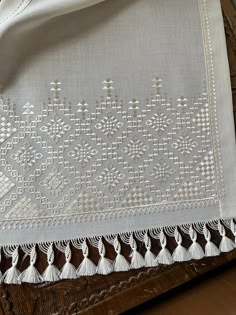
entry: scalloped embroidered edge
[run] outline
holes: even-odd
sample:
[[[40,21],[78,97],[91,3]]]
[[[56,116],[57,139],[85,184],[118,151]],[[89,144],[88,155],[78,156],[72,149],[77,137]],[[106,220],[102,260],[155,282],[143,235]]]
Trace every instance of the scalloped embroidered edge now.
[[[107,275],[113,272],[119,272],[146,267],[156,267],[161,264],[165,265],[192,260],[198,260],[207,257],[217,256],[221,253],[228,252],[236,248],[236,228],[235,219],[215,219],[211,221],[161,227],[116,234],[86,238],[18,245],[9,245],[1,248],[1,254],[7,258],[11,258],[12,264],[0,277],[1,282],[9,284],[32,283],[54,282],[63,279],[76,279],[82,276],[91,276],[95,274]],[[47,256],[47,266],[45,270],[41,275],[35,266],[39,251]],[[56,266],[54,256],[55,249],[65,254],[65,263],[61,270]],[[21,272],[17,267],[20,263],[19,250],[23,251],[29,259],[29,263],[27,268]],[[71,248],[73,247],[76,254],[82,254],[83,259],[77,267],[71,263],[72,253]],[[89,249],[96,248],[100,258],[97,264],[89,258]],[[106,248],[107,244],[112,245],[115,257],[112,261],[106,257]],[[213,230],[219,237],[219,244],[212,243],[211,238]],[[124,248],[128,247],[131,251],[128,260],[122,253]],[[204,237],[204,246],[199,245],[198,240],[201,235]],[[141,254],[140,249],[144,252],[145,247],[145,255]],[[173,250],[173,244],[175,241],[175,247]]]

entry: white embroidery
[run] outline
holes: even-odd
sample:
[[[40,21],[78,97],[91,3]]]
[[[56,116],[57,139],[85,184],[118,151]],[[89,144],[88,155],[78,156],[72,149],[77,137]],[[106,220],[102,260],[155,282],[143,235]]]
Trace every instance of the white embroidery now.
[[[22,227],[23,221],[25,226],[39,226],[89,220],[102,220],[106,218],[127,216],[139,213],[146,214],[161,211],[174,211],[194,207],[205,207],[219,204],[224,192],[222,167],[217,125],[214,71],[210,70],[214,68],[206,1],[202,0],[199,3],[206,54],[206,63],[208,71],[208,85],[198,97],[192,99],[181,96],[174,100],[162,93],[163,83],[159,76],[153,79],[154,94],[144,100],[133,99],[126,105],[114,93],[114,82],[110,79],[105,80],[103,89],[105,93],[94,109],[84,100],[79,102],[77,111],[62,96],[62,83],[57,81],[51,83],[52,96],[43,107],[41,113],[36,115],[33,110],[34,106],[29,102],[23,106],[22,115],[16,114],[14,107],[9,100],[0,100],[0,117],[2,125],[0,156],[2,169],[1,177],[7,183],[0,198],[0,210],[8,220],[0,223],[3,228]],[[27,219],[18,222],[9,220],[16,216],[20,218],[20,211],[27,212]],[[25,194],[27,194],[27,200],[34,205],[31,213],[25,205]],[[69,215],[73,212],[73,218]]]
[[[130,210],[146,213],[162,210],[181,209],[186,206],[193,207],[218,203],[218,194],[216,172],[217,165],[214,161],[214,145],[212,141],[212,129],[209,123],[209,109],[207,93],[204,88],[202,95],[192,102],[183,96],[174,101],[161,94],[161,79],[156,78],[153,85],[155,92],[143,106],[137,99],[132,99],[126,107],[117,97],[113,98],[114,84],[110,79],[104,80],[104,89],[107,93],[96,106],[95,110],[90,109],[90,105],[85,101],[79,102],[77,112],[74,112],[65,99],[61,97],[62,86],[59,80],[51,83],[52,98],[43,106],[41,114],[36,115],[33,110],[34,106],[28,102],[23,108],[22,117],[17,115],[11,108],[11,103],[2,101],[2,121],[9,120],[9,125],[14,133],[8,137],[8,141],[4,138],[1,149],[1,161],[6,166],[2,178],[6,183],[1,195],[2,201],[1,209],[5,212],[6,219],[20,217],[20,212],[28,214],[28,219],[43,215],[42,219],[52,215],[69,214],[79,214],[78,220],[82,219],[85,214],[87,220],[93,220],[93,213],[101,217],[101,210],[108,215],[108,208],[120,215],[129,215]],[[28,200],[33,212],[29,212],[24,200],[24,193],[30,194]],[[15,164],[6,164],[9,154]],[[10,177],[14,173],[14,183]]]

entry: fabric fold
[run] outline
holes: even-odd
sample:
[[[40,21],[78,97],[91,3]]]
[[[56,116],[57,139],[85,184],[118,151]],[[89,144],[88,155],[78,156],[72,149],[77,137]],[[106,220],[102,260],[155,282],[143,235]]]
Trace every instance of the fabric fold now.
[[[0,37],[4,35],[8,31],[12,31],[17,30],[18,33],[22,24],[27,28],[32,30],[48,20],[62,15],[71,13],[88,7],[96,4],[105,0],[70,0],[66,1],[62,0],[54,1],[56,0],[45,0],[39,1],[25,0],[21,0],[9,1],[3,0],[0,4]]]

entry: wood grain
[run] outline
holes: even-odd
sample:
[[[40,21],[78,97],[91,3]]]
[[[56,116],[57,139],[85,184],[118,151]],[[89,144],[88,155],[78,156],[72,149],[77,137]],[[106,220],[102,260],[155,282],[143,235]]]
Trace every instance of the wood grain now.
[[[107,276],[82,277],[77,280],[63,281],[52,284],[45,284],[37,285],[23,284],[19,286],[2,284],[0,287],[0,314],[6,314],[27,315],[31,314],[38,315],[73,315],[77,314],[92,315],[111,315],[120,314],[125,311],[166,292],[182,284],[200,276],[233,260],[236,259],[236,251],[213,258],[206,258],[200,261],[195,261],[167,266],[161,266],[154,268],[134,270],[124,273],[113,273]],[[236,113],[236,17],[235,10],[230,0],[221,0],[224,17],[232,84],[232,89],[234,104],[234,110]],[[59,261],[59,265],[62,266],[64,259],[63,254],[56,252],[56,260]],[[40,271],[43,271],[46,265],[45,257],[42,256],[41,264],[37,266]],[[19,267],[22,271],[28,263],[26,259]],[[82,257],[75,257],[73,262],[77,266]],[[3,263],[6,269],[10,264],[10,261],[6,259]],[[108,247],[108,253],[111,259],[114,254]],[[95,251],[93,259],[98,259],[97,254]]]

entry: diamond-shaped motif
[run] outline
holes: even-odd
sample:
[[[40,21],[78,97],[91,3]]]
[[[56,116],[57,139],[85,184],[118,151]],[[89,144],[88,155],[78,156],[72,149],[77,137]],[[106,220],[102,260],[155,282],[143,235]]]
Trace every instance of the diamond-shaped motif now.
[[[206,177],[209,180],[213,182],[215,179],[215,173],[214,160],[213,153],[211,150],[209,153],[200,164],[196,169],[196,170],[200,172],[202,176]]]
[[[123,153],[127,153],[129,157],[130,157],[134,160],[137,160],[141,158],[149,148],[149,146],[144,144],[141,140],[136,137],[134,137],[134,138],[130,140],[128,144],[121,149],[121,150]]]
[[[57,168],[53,168],[52,172],[50,172],[48,176],[43,180],[40,183],[41,186],[45,187],[45,189],[50,191],[51,194],[55,197],[57,197],[59,194],[71,181],[64,176]]]
[[[167,117],[164,113],[155,113],[150,119],[146,121],[146,125],[150,126],[156,131],[161,132],[165,131],[168,126],[172,123],[172,120]]]
[[[109,164],[102,172],[101,175],[97,176],[96,179],[96,180],[101,182],[104,185],[111,191],[109,192],[113,192],[115,188],[119,183],[125,176],[124,174],[119,172],[116,168],[111,165],[113,164]]]
[[[113,81],[109,79],[104,81],[104,92],[101,99],[93,102],[97,106],[90,106],[86,100],[81,100],[78,105],[68,102],[61,94],[62,87],[59,81],[51,82],[51,97],[43,104],[40,113],[35,113],[33,105],[29,102],[22,106],[22,113],[17,116],[13,104],[9,101],[5,102],[0,98],[1,113],[6,117],[0,117],[1,169],[4,173],[0,173],[0,198],[5,197],[0,206],[0,211],[5,213],[7,219],[27,218],[44,216],[49,214],[62,215],[79,213],[81,220],[90,220],[89,213],[93,216],[99,218],[101,211],[111,214],[137,207],[144,209],[143,205],[153,205],[157,211],[165,209],[181,209],[183,201],[194,206],[214,198],[218,197],[218,177],[215,170],[220,166],[212,146],[214,127],[211,131],[211,121],[209,115],[208,97],[204,91],[198,98],[191,97],[187,100],[184,96],[177,99],[162,93],[162,80],[157,77],[153,80],[153,93],[142,99],[122,99],[114,93]],[[15,190],[11,177],[19,184]],[[28,174],[22,174],[23,171],[33,170]]]
[[[188,136],[186,135],[182,135],[184,136],[180,136],[172,145],[172,147],[176,149],[182,153],[183,154],[188,154],[192,152],[194,148],[199,144]]]
[[[100,122],[95,125],[95,128],[100,130],[106,135],[109,137],[112,137],[123,125],[124,124],[117,119],[117,118],[112,115],[112,113],[108,113]]]
[[[13,219],[20,218],[25,218],[36,217],[40,215],[44,215],[46,214],[45,211],[39,209],[38,205],[35,203],[29,198],[25,196],[23,198],[19,200],[17,204],[7,213],[5,217],[8,218],[15,218]]]
[[[175,170],[170,167],[166,162],[162,161],[158,162],[149,173],[149,175],[153,177],[159,181],[165,182],[163,181],[165,181],[174,174]]]
[[[1,116],[0,119],[0,143],[2,143],[7,139],[14,133],[15,133],[17,129],[3,116]]]
[[[66,213],[78,213],[95,212],[101,209],[101,208],[98,202],[91,197],[87,192],[80,192],[77,197],[70,205],[66,210]]]
[[[190,200],[194,199],[203,198],[204,196],[204,191],[201,191],[199,187],[198,187],[193,183],[190,181],[186,181],[183,185],[178,191],[176,195],[174,196],[176,200]]]
[[[196,118],[191,119],[198,124],[196,125],[200,127],[201,127],[202,131],[209,131],[210,129],[210,120],[209,113],[208,104],[205,104],[205,105],[201,110],[196,116]]]
[[[0,199],[4,197],[15,185],[7,176],[0,171]]]
[[[188,99],[183,96],[182,96],[178,98],[177,101],[177,107],[183,108],[188,106],[187,101],[188,103]]]
[[[133,207],[138,206],[147,205],[153,202],[153,201],[152,197],[148,194],[148,192],[144,190],[140,187],[134,187],[130,193],[128,195],[125,200],[122,204],[122,206],[129,207]]]
[[[81,144],[77,144],[72,151],[68,152],[68,156],[73,157],[76,161],[80,163],[84,166],[86,166],[89,161],[96,155],[97,155],[98,151],[97,150],[92,148],[84,139],[82,139]]]
[[[43,126],[39,129],[42,131],[48,134],[48,135],[53,141],[58,142],[63,136],[67,131],[71,129],[71,127],[67,124],[60,118],[59,117],[55,117],[55,119],[51,119],[47,124],[46,126]]]
[[[26,173],[38,160],[39,160],[44,156],[36,150],[31,144],[27,143],[25,143],[17,152],[11,155],[11,158],[21,165]]]

